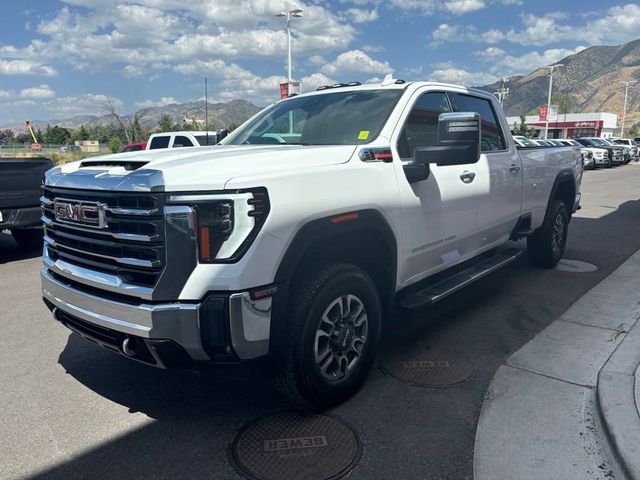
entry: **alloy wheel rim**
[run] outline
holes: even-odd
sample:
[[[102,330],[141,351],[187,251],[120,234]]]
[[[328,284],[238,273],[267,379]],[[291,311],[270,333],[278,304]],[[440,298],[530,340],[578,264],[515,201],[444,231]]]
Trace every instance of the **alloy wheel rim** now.
[[[558,214],[555,219],[552,234],[552,246],[553,252],[556,257],[561,253],[564,240],[564,225],[565,227],[564,217],[560,214]]]
[[[321,317],[317,329],[314,342],[314,358],[320,374],[327,380],[336,381],[343,380],[351,375],[362,356],[367,339],[368,331],[368,319],[366,309],[361,299],[354,295],[347,294],[333,300],[325,310]]]

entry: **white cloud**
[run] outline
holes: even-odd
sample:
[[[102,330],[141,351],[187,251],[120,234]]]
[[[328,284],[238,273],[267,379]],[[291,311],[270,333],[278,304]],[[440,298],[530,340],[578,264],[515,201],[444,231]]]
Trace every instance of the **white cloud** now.
[[[349,20],[349,19],[358,24],[370,22],[377,20],[379,17],[377,10],[378,9],[368,10],[357,8],[351,8],[346,11],[346,19]]]
[[[0,75],[25,75],[48,76],[55,76],[58,72],[52,67],[35,61],[20,59],[0,59]]]
[[[41,84],[43,85],[22,89],[19,94],[20,98],[51,98],[55,97],[55,93],[47,84]]]
[[[375,60],[370,57],[364,52],[360,50],[352,50],[338,55],[334,61],[322,67],[321,71],[326,74],[332,75],[348,73],[375,73],[382,74],[391,73],[395,70],[388,63]]]
[[[134,104],[137,108],[142,108],[161,107],[169,105],[179,103],[176,99],[172,97],[161,97],[159,101],[148,100],[136,102]]]
[[[579,42],[589,45],[616,44],[624,43],[637,39],[640,28],[640,4],[627,4],[609,8],[605,13],[594,18],[590,16],[585,18],[573,16],[560,12],[553,12],[542,15],[532,14],[525,14],[521,15],[522,29],[512,28],[508,30],[491,29],[481,34],[477,32],[471,27],[464,25],[457,25],[441,24],[430,35],[435,42],[454,42],[470,41],[494,44],[505,40],[512,43],[529,46],[542,46],[567,42]],[[571,23],[579,18],[586,23],[579,24]],[[510,0],[502,0],[503,4],[514,3]]]
[[[529,52],[521,55],[510,55],[502,49],[495,47],[491,47],[475,53],[485,60],[490,67],[491,72],[501,76],[505,76],[521,74],[527,74],[536,68],[555,63],[564,58],[570,55],[576,54],[586,47],[580,46],[574,49],[548,49],[540,52],[536,51]]]
[[[7,90],[0,90],[0,98],[10,98],[13,94],[13,93]]]
[[[445,8],[450,12],[456,15],[460,15],[485,8],[486,4],[484,0],[449,0],[445,2]]]
[[[463,68],[457,67],[452,64],[445,64],[441,65],[428,75],[428,80],[431,81],[456,84],[468,86],[480,86],[494,82],[496,78],[495,74],[484,72],[474,72],[466,70]]]

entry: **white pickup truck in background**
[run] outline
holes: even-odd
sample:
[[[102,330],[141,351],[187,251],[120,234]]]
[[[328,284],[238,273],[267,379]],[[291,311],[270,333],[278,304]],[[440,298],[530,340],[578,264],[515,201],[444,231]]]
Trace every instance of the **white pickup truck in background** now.
[[[227,130],[219,131],[184,131],[168,132],[152,134],[149,138],[146,145],[146,150],[151,150],[172,148],[204,146],[215,145],[227,135]]]
[[[582,172],[580,147],[517,148],[497,99],[487,92],[444,84],[387,79],[381,84],[333,86],[280,101],[260,112],[213,148],[124,153],[59,166],[47,172],[42,201],[45,236],[42,277],[44,300],[57,320],[99,345],[142,362],[161,367],[189,367],[204,363],[231,364],[247,361],[271,362],[277,387],[299,403],[323,408],[343,401],[359,388],[373,363],[383,328],[396,304],[412,309],[437,301],[514,260],[522,250],[503,244],[526,236],[528,255],[534,266],[553,268],[563,255],[571,216],[579,207]]]

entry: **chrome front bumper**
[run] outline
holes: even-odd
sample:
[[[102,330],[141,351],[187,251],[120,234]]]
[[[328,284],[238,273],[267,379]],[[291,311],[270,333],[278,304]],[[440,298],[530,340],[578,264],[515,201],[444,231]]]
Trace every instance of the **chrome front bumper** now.
[[[201,329],[201,303],[185,303],[181,302],[157,304],[145,303],[126,303],[92,294],[77,288],[63,279],[55,277],[46,267],[41,273],[43,298],[55,308],[68,315],[108,330],[149,340],[171,340],[183,348],[194,361],[208,361],[212,360],[203,343]],[[246,360],[266,355],[269,351],[272,297],[252,301],[249,292],[242,292],[223,297],[228,303],[228,316],[221,317],[219,321],[228,322],[230,336],[227,351],[236,355],[239,360]]]

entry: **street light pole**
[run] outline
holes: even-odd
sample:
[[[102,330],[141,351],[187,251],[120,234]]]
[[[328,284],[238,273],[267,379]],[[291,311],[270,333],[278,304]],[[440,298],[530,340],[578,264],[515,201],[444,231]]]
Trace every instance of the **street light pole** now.
[[[626,119],[626,111],[627,107],[628,91],[629,85],[633,83],[637,83],[637,79],[632,81],[623,82],[619,82],[625,84],[625,93],[624,100],[623,113],[621,121],[621,125],[620,138],[624,138],[624,126]]]
[[[282,11],[274,15],[277,17],[282,17],[286,18],[287,39],[288,53],[288,82],[287,92],[290,96],[291,92],[292,72],[292,62],[291,39],[291,18],[299,18],[303,16],[303,10],[298,8],[287,11]]]
[[[553,80],[553,73],[554,69],[560,67],[565,66],[562,64],[556,64],[544,67],[550,69],[550,75],[549,88],[548,95],[547,110],[545,125],[545,139],[548,139],[549,115],[550,115],[550,106],[552,90]]]

